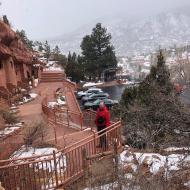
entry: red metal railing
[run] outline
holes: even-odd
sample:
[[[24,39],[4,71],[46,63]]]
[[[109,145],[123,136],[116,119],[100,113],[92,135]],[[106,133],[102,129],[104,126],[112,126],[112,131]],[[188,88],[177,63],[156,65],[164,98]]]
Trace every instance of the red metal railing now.
[[[63,125],[64,126],[72,126],[81,130],[83,129],[83,116],[81,112],[76,111],[72,111],[66,108],[52,108],[48,107],[47,102],[47,98],[43,98],[45,99],[42,102],[42,108],[43,112],[48,118],[49,119],[55,123],[55,125],[59,126]]]
[[[37,156],[26,158],[14,159],[8,160],[4,160],[0,161],[0,181],[2,182],[2,186],[6,189],[13,190],[21,189],[19,190],[32,190],[36,189],[43,190],[59,187],[60,185],[64,185],[75,180],[80,177],[83,173],[83,164],[82,151],[85,149],[88,155],[89,156],[106,151],[110,151],[113,150],[113,141],[119,148],[121,145],[121,139],[120,132],[121,122],[119,121],[109,127],[105,129],[103,134],[99,135],[96,133],[62,150],[45,155],[41,156]],[[107,147],[103,148],[97,148],[97,145],[99,145],[100,139],[102,136],[106,137],[106,141]],[[89,167],[92,163],[88,162]]]
[[[54,122],[55,126],[61,126],[61,125],[70,127],[70,126],[83,130],[87,128],[91,128],[92,129],[95,125],[94,126],[95,116],[96,112],[92,110],[86,110],[83,112],[82,113],[79,106],[79,109],[75,111],[72,111],[66,108],[52,108],[48,107],[48,99],[47,97],[43,99],[42,104],[42,108],[43,112],[48,118],[50,120],[53,122]]]

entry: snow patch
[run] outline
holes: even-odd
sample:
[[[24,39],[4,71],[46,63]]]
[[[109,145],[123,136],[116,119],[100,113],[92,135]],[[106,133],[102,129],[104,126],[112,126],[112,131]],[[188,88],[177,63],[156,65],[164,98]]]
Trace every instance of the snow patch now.
[[[169,147],[164,150],[168,152],[179,151],[185,151],[183,150],[187,151],[190,150],[190,147]]]
[[[130,165],[135,173],[137,165],[135,164],[134,164],[136,160],[138,163],[138,165],[145,163],[147,164],[151,173],[156,174],[160,171],[161,168],[164,168],[165,172],[165,174],[169,174],[170,170],[171,171],[179,170],[182,163],[185,164],[189,164],[190,159],[190,155],[178,154],[172,154],[167,156],[163,156],[159,154],[151,153],[140,153],[136,152],[132,153],[126,150],[120,154],[120,161],[125,165]]]
[[[17,126],[13,127],[6,127],[5,129],[1,130],[0,131],[0,138],[5,137],[10,134],[14,132],[19,129],[20,129],[21,126]]]
[[[9,159],[12,160],[17,159],[17,160],[12,162],[21,163],[29,162],[26,160],[28,159],[32,160],[31,159],[30,157],[34,157],[33,160],[37,161],[42,161],[46,159],[48,159],[49,160],[45,163],[47,164],[42,164],[42,162],[39,162],[38,166],[37,164],[36,166],[36,170],[43,169],[43,170],[54,171],[56,166],[58,172],[65,170],[66,164],[66,157],[61,154],[63,153],[59,152],[56,148],[49,147],[45,148],[36,148],[30,147],[26,148],[25,146],[22,146],[19,150],[15,151],[10,157]],[[55,167],[53,156],[53,151],[58,152],[56,155],[56,165]],[[41,156],[35,158],[34,156]],[[27,158],[27,159],[23,159],[22,161],[22,158]],[[32,163],[31,166],[32,168]]]
[[[35,98],[39,95],[35,93],[31,93],[29,94],[31,98],[35,99]]]
[[[188,187],[189,189],[190,187],[190,181],[189,181],[185,183],[184,182],[184,186]]]
[[[84,84],[83,87],[83,88],[96,86],[101,85],[104,83],[102,82],[95,83],[93,82],[88,82]]]
[[[57,102],[48,102],[47,106],[50,108],[53,108],[58,105]]]

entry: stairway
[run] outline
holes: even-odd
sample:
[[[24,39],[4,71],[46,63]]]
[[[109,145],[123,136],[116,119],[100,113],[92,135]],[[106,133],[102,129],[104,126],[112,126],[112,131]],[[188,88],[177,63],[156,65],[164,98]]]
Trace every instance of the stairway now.
[[[65,79],[65,75],[64,72],[58,71],[51,72],[51,71],[48,72],[47,70],[46,72],[42,72],[40,80],[40,82],[44,83],[47,82],[61,82]]]

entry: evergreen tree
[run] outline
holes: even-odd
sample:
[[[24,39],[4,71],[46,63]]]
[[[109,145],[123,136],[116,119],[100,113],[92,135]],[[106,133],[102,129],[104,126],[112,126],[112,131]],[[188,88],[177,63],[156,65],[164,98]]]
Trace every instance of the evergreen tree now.
[[[6,24],[10,26],[10,23],[6,15],[3,15],[3,22]]]
[[[51,54],[51,50],[50,45],[49,46],[47,39],[44,45],[44,49],[45,53],[44,57],[47,58],[47,62],[49,59]]]
[[[120,102],[119,107],[115,109],[115,113],[119,113],[124,125],[123,132],[127,144],[134,146],[142,147],[146,146],[148,147],[157,148],[166,144],[170,146],[175,145],[187,145],[189,136],[186,132],[190,130],[190,113],[188,109],[182,105],[180,101],[176,95],[173,85],[170,80],[170,74],[165,64],[164,58],[161,52],[158,57],[157,65],[152,67],[149,75],[145,79],[138,87],[130,88],[125,89]]]
[[[39,44],[38,49],[38,51],[42,52],[44,49],[42,44],[43,43]]]
[[[66,68],[67,62],[67,57],[64,55],[60,53],[58,56],[57,61],[58,66],[59,64],[64,70]]]
[[[43,51],[43,44],[40,42],[39,41],[35,41],[34,43],[35,44],[33,45],[38,47],[38,51],[41,52]]]
[[[18,29],[16,32],[19,37],[20,37],[22,41],[27,47],[28,48],[32,50],[33,50],[33,45],[34,47],[33,42],[34,41],[29,40],[24,30],[19,31]]]
[[[81,56],[77,56],[75,52],[71,55],[70,51],[67,59],[67,64],[65,70],[66,75],[69,77],[71,77],[72,81],[74,81],[78,83],[81,79],[83,79],[82,67],[81,63],[82,64],[80,57]]]
[[[100,79],[101,74],[103,70],[111,67],[115,67],[117,66],[117,62],[114,50],[114,48],[111,44],[111,34],[108,34],[106,28],[102,27],[101,23],[98,23],[92,31],[92,34],[84,37],[82,42],[81,45],[82,52],[85,70],[85,74],[89,76],[90,77],[97,77]]]
[[[58,61],[59,56],[60,54],[60,50],[58,46],[57,44],[53,50],[54,60],[57,61]]]

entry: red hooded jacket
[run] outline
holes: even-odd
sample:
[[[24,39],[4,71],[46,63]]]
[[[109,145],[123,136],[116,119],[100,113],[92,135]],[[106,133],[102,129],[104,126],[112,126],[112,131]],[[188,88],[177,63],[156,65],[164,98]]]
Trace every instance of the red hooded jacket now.
[[[106,106],[102,109],[98,108],[98,109],[96,113],[96,119],[95,120],[96,126],[104,126],[109,127],[110,123],[110,114]],[[98,121],[98,120],[100,117],[104,118],[104,122],[100,124]]]

